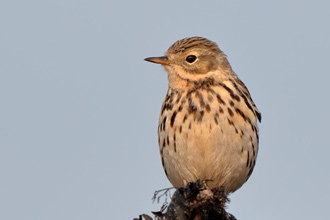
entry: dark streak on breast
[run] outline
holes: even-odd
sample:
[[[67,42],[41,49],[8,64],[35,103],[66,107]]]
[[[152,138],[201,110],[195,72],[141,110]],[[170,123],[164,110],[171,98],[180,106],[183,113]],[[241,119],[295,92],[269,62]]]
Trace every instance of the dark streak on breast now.
[[[174,152],[176,152],[176,135],[174,131],[173,138],[173,140],[174,144],[173,142],[174,146]]]
[[[177,114],[177,111],[174,111],[171,117],[170,125],[172,128]]]

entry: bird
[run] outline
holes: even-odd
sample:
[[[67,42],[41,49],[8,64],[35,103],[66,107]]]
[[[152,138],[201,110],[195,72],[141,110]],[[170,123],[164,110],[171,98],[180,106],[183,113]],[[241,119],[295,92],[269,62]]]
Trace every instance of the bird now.
[[[243,185],[249,178],[255,166],[259,144],[259,133],[258,122],[261,122],[261,113],[255,105],[247,88],[234,72],[226,56],[216,43],[202,37],[189,37],[177,41],[169,47],[164,56],[146,58],[145,61],[160,64],[165,68],[168,76],[168,90],[160,112],[158,128],[158,141],[161,160],[167,178],[175,188],[185,187],[188,183],[203,180],[209,188],[223,187],[226,194],[233,193]]]

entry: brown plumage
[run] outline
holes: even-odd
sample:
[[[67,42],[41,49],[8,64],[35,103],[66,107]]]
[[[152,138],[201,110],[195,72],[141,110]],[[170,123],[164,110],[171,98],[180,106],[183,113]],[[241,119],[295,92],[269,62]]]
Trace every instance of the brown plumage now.
[[[224,186],[226,193],[234,192],[244,184],[252,173],[258,152],[258,129],[257,120],[261,121],[261,115],[253,101],[248,90],[232,69],[224,53],[218,48],[217,44],[202,37],[192,37],[180,40],[173,44],[167,51],[163,57],[154,57],[145,59],[151,62],[162,64],[168,73],[169,88],[161,110],[158,129],[159,139],[159,145],[162,162],[166,175],[174,187],[182,187],[188,182],[199,180],[206,180],[209,187]]]

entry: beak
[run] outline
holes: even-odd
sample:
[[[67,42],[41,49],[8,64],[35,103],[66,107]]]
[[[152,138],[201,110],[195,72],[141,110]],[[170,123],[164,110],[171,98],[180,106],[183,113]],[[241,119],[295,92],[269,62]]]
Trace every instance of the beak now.
[[[168,60],[168,57],[164,56],[160,57],[152,57],[146,58],[143,60],[148,61],[154,63],[160,64],[163,65],[168,65],[172,63]]]

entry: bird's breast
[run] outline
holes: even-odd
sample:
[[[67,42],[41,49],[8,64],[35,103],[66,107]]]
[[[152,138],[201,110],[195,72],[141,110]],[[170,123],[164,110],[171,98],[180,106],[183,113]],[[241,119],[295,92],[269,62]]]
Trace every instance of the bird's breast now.
[[[226,89],[217,86],[202,88],[191,91],[180,92],[170,89],[164,101],[161,111],[158,130],[159,135],[158,139],[163,166],[168,177],[174,186],[183,186],[183,180],[192,181],[199,179],[216,179],[215,185],[222,184],[227,180],[230,172],[243,172],[247,174],[241,176],[239,184],[243,184],[248,172],[248,166],[254,166],[255,159],[252,160],[252,154],[256,157],[258,144],[257,137],[257,133],[258,129],[254,115],[244,104],[241,99],[231,94]]]

